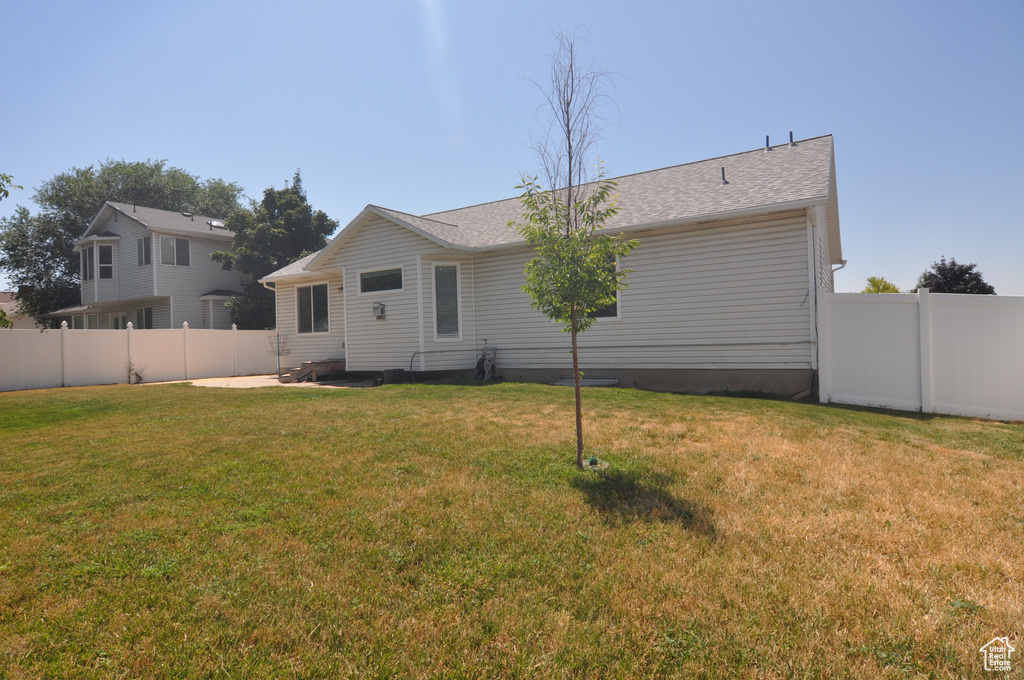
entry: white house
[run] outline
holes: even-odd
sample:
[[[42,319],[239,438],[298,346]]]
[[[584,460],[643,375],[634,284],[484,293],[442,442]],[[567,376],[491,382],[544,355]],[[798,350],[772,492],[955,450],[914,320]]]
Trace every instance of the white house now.
[[[816,291],[833,289],[833,266],[842,264],[833,139],[822,137],[616,178],[620,211],[606,228],[639,240],[640,246],[619,264],[633,270],[614,310],[581,336],[580,362],[587,378],[616,378],[621,385],[680,391],[751,390],[791,394],[810,388],[817,368]],[[549,380],[570,375],[569,336],[532,306],[523,290],[524,266],[534,253],[508,222],[521,216],[520,199],[511,199],[421,216],[369,205],[323,249],[260,280],[276,291],[277,327],[288,352],[287,363],[343,358],[349,371],[409,370],[432,371],[471,369],[485,344],[497,348],[498,373],[512,380]]]
[[[236,271],[224,271],[220,264],[209,259],[212,252],[229,249],[234,236],[220,219],[107,201],[75,246],[81,260],[81,305],[52,312],[48,317],[67,320],[73,328],[124,328],[129,321],[138,329],[180,328],[185,321],[193,328],[226,329],[231,327],[230,315],[225,303],[241,291],[242,275]]]

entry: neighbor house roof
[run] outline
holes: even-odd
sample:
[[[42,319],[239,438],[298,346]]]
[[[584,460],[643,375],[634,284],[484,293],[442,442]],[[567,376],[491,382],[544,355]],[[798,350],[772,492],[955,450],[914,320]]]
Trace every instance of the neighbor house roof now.
[[[107,201],[87,229],[81,240],[100,235],[97,231],[114,212],[121,214],[153,231],[208,237],[218,240],[231,241],[234,236],[233,232],[223,227],[224,219],[220,218],[158,209]]]
[[[838,221],[833,144],[831,134],[797,142],[614,178],[618,213],[606,223],[606,231],[626,231],[779,211],[821,204],[828,208],[830,253],[833,263],[838,263],[842,256]],[[263,280],[293,277],[316,267],[316,262],[345,241],[371,213],[384,217],[446,247],[474,251],[489,250],[522,244],[524,240],[509,222],[520,219],[523,209],[520,197],[418,216],[370,205],[342,230],[322,251],[271,274]]]

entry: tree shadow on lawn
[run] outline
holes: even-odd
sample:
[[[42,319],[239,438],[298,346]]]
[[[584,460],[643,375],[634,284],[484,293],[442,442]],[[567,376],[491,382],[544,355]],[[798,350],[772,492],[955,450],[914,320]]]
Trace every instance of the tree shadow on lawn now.
[[[606,521],[611,523],[636,521],[678,523],[691,532],[711,538],[715,538],[715,528],[711,509],[683,498],[677,498],[667,490],[673,478],[664,474],[615,470],[581,474],[573,478],[571,484],[584,493],[585,499]]]

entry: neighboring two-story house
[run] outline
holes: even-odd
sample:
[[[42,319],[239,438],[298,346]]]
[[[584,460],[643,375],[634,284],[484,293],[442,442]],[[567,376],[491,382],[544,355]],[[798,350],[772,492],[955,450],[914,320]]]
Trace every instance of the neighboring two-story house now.
[[[72,328],[121,329],[131,322],[136,329],[180,328],[186,321],[192,328],[227,329],[231,327],[230,315],[225,303],[240,292],[243,275],[237,271],[226,271],[209,257],[212,252],[229,249],[234,236],[220,219],[107,201],[75,246],[81,260],[81,306],[55,311],[47,317],[67,321]]]

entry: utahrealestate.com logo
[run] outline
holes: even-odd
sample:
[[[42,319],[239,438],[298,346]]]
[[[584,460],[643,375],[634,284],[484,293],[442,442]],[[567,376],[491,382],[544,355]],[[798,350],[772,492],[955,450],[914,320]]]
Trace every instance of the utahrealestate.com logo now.
[[[1000,671],[1007,672],[1011,670],[1011,664],[1010,655],[1016,650],[1011,645],[1008,637],[995,637],[987,643],[979,650],[983,655],[985,671]]]

